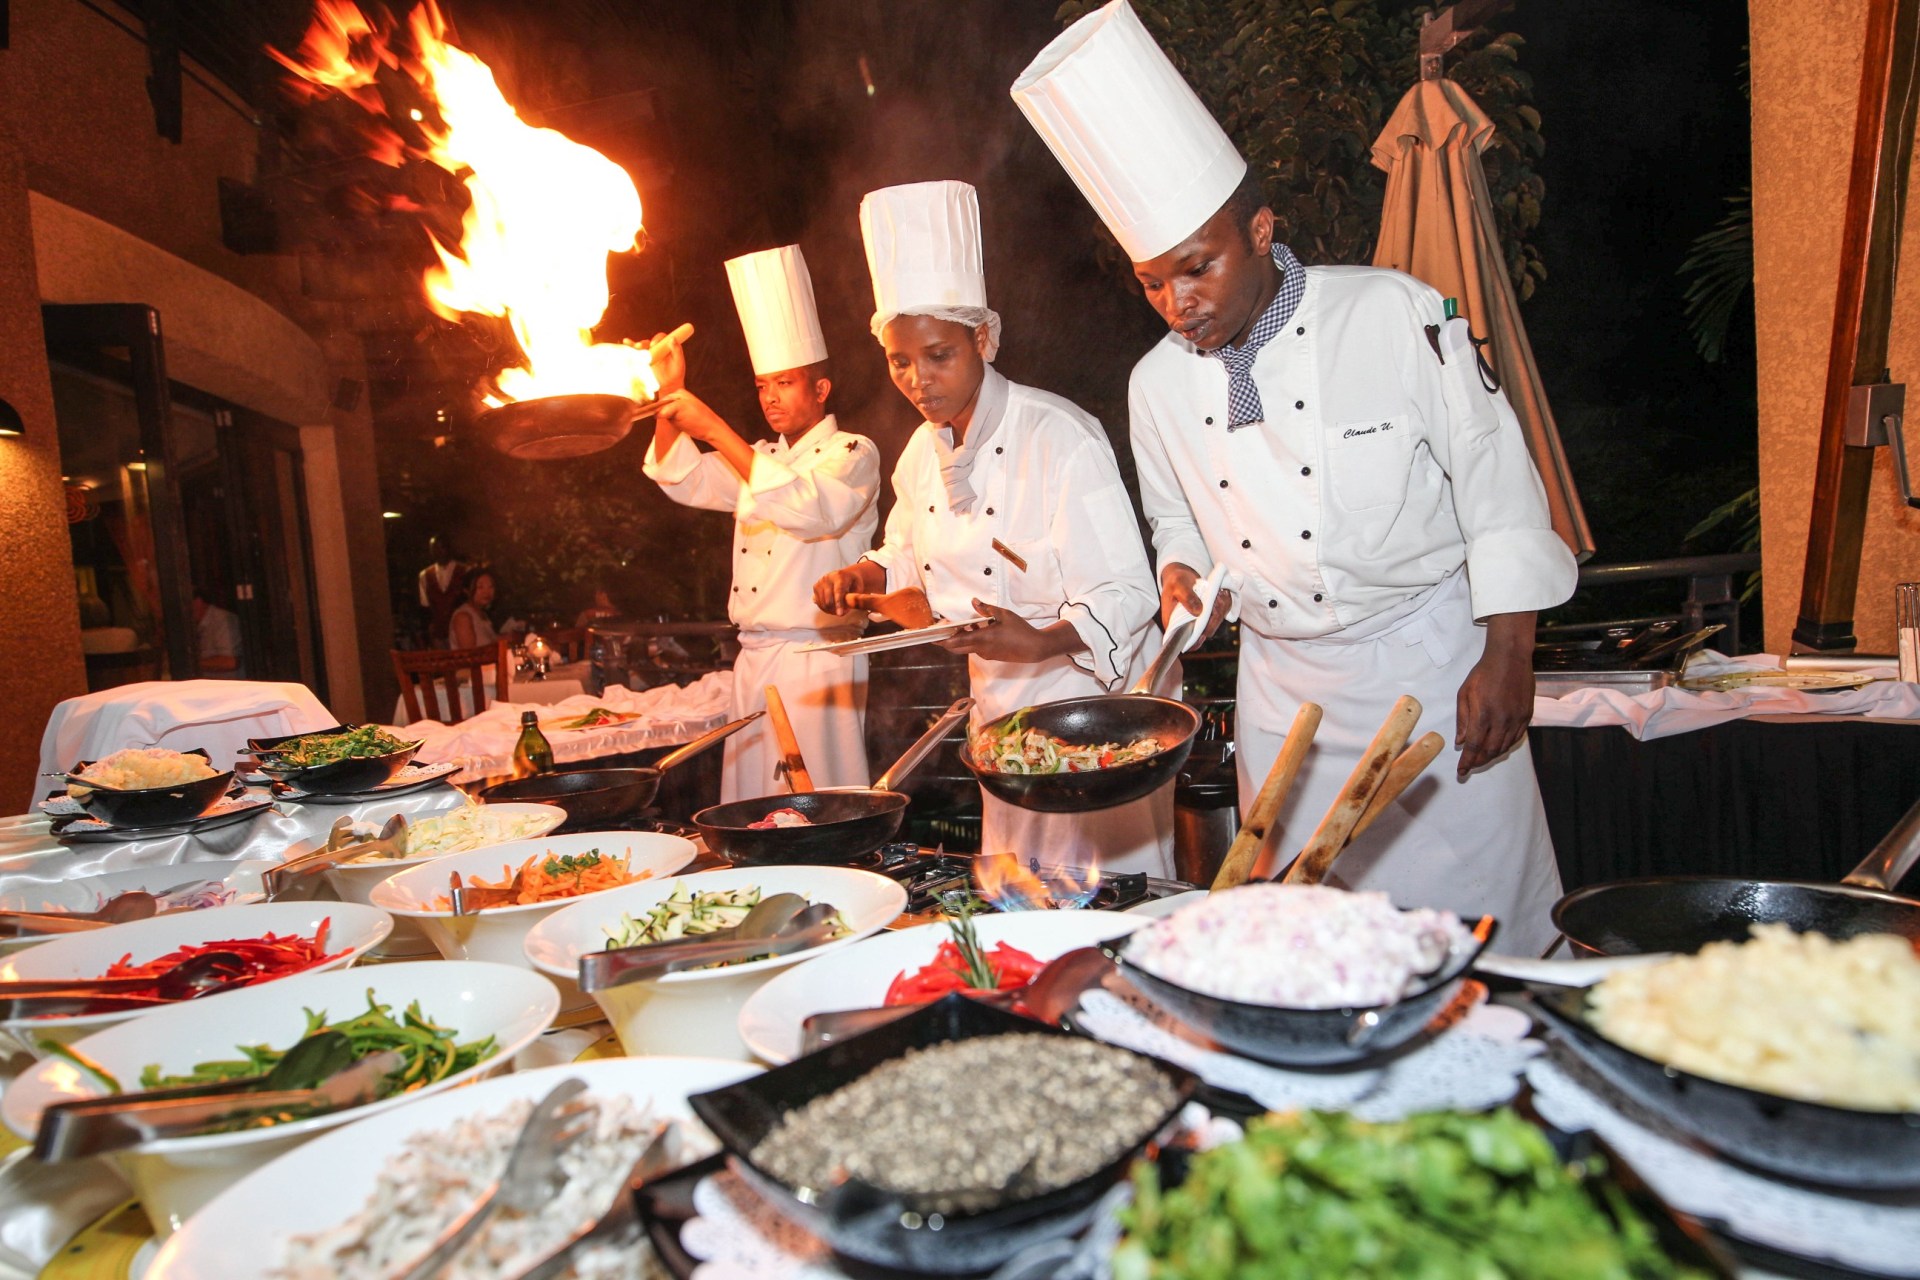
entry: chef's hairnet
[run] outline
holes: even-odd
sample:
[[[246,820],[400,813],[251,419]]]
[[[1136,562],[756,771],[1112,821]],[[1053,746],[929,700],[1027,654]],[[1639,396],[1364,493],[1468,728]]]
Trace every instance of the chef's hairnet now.
[[[988,363],[994,360],[1000,345],[1002,333],[1002,320],[997,312],[986,307],[952,306],[918,308],[885,314],[875,313],[870,326],[872,334],[878,341],[885,326],[902,314],[922,315],[963,325],[971,329],[977,329],[983,325],[987,327],[988,337],[984,358]]]

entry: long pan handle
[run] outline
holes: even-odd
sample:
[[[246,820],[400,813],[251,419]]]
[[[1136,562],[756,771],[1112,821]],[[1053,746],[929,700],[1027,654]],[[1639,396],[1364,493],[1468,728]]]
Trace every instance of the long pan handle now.
[[[1347,780],[1345,786],[1286,876],[1289,883],[1318,883],[1342,849],[1410,737],[1422,710],[1419,701],[1405,694],[1399,698]]]
[[[723,741],[730,736],[765,715],[765,711],[757,711],[746,716],[722,725],[679,747],[659,759],[654,766],[657,771],[664,772],[692,758]]]
[[[1843,884],[1891,892],[1920,858],[1920,802],[1916,802],[1859,865],[1842,879]]]
[[[1444,748],[1445,740],[1439,733],[1430,731],[1414,741],[1396,758],[1385,779],[1348,836],[1348,846],[1374,823],[1389,805],[1393,803],[1424,771]]]
[[[875,780],[873,789],[877,791],[895,791],[899,785],[947,735],[952,728],[967,717],[974,705],[974,698],[964,697],[955,702],[882,774]]]
[[[764,689],[768,716],[776,738],[786,782],[791,793],[812,792],[815,788],[778,689],[770,685]]]
[[[1284,743],[1210,888],[1215,892],[1245,884],[1252,874],[1269,830],[1297,777],[1322,718],[1322,708],[1317,704],[1303,703],[1298,710]]]

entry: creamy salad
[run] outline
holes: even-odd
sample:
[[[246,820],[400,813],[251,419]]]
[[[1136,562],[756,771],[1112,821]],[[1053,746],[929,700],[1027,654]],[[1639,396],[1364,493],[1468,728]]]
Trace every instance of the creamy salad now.
[[[1326,887],[1257,883],[1213,894],[1137,932],[1127,946],[1127,959],[1150,973],[1196,992],[1246,1003],[1308,1009],[1374,1006],[1394,1002],[1442,966],[1453,949],[1467,941],[1470,933],[1453,913],[1427,909],[1399,911],[1383,893],[1349,891]]]

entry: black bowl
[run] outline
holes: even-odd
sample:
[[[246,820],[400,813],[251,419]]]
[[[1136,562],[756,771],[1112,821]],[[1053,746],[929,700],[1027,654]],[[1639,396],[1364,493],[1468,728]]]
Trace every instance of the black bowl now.
[[[1320,1009],[1296,1008],[1245,1003],[1201,993],[1159,977],[1127,959],[1125,953],[1135,934],[1099,945],[1119,965],[1125,977],[1174,1017],[1233,1053],[1262,1062],[1289,1067],[1345,1067],[1384,1055],[1415,1039],[1455,997],[1471,965],[1497,930],[1497,923],[1489,920],[1483,934],[1456,948],[1439,971],[1398,1000],[1384,1005]]]
[[[206,814],[227,794],[234,780],[234,770],[230,770],[202,779],[167,786],[124,790],[89,788],[85,797],[76,797],[76,801],[88,815],[110,826],[126,829],[168,826],[190,821]],[[70,772],[78,774],[91,762],[80,762]],[[207,758],[207,751],[197,749],[186,753]]]
[[[1177,1098],[1164,1116],[1155,1117],[1139,1143],[1105,1168],[1072,1185],[1032,1198],[969,1215],[923,1216],[896,1195],[854,1182],[824,1191],[789,1187],[751,1164],[750,1153],[788,1112],[847,1084],[915,1048],[1000,1034],[1068,1035],[1058,1030],[954,994],[916,1013],[731,1086],[689,1099],[694,1111],[736,1159],[736,1165],[755,1188],[804,1224],[842,1257],[862,1266],[923,1275],[972,1275],[988,1272],[1027,1247],[1072,1235],[1086,1226],[1101,1196],[1115,1184],[1191,1096],[1196,1078],[1182,1067],[1153,1060],[1175,1086]],[[966,1117],[940,1115],[939,1100],[929,1098],[928,1124],[965,1124]]]
[[[1009,804],[1036,812],[1079,813],[1114,807],[1146,797],[1173,780],[1187,760],[1200,722],[1198,712],[1182,701],[1140,694],[1072,698],[1023,709],[1027,724],[1075,745],[1133,741],[1146,736],[1158,737],[1163,749],[1149,758],[1109,768],[1076,773],[1016,774],[985,768],[975,761],[971,744],[975,735],[1001,727],[1008,716],[970,733],[958,749],[959,758],[988,793]]]
[[[406,744],[400,749],[380,756],[358,757],[313,766],[297,767],[279,763],[277,750],[299,739],[329,736],[342,731],[336,728],[272,739],[273,746],[254,747],[260,758],[260,771],[273,780],[310,794],[335,795],[371,791],[385,784],[409,763],[422,744],[418,742]]]
[[[548,804],[562,809],[569,815],[561,831],[594,831],[616,826],[644,810],[654,800],[660,785],[660,771],[646,767],[616,767],[550,772],[490,785],[478,792],[483,803],[524,802]]]
[[[693,823],[701,832],[710,850],[741,866],[790,865],[849,865],[892,840],[902,826],[909,797],[903,793],[851,789],[843,791],[827,790],[742,800],[706,808],[693,815]],[[752,828],[748,825],[782,808],[793,808],[809,818],[812,825],[781,828]]]
[[[1920,1186],[1920,1114],[1860,1110],[1795,1099],[1702,1077],[1657,1062],[1613,1042],[1587,1019],[1587,991],[1535,986],[1530,995],[1543,1018],[1575,1055],[1636,1103],[1730,1159],[1770,1173],[1853,1190],[1880,1190]]]
[[[271,737],[247,739],[247,748],[256,754],[266,754],[278,747],[305,737],[328,736],[351,731],[354,726],[336,724],[330,727]]]

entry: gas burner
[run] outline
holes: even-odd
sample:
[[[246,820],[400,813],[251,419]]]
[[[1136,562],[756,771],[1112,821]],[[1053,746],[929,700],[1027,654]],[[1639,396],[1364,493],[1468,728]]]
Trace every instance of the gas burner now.
[[[935,910],[942,894],[973,889],[972,858],[967,855],[951,854],[908,843],[890,844],[851,865],[890,877],[908,890],[907,914],[917,915]],[[1123,910],[1143,902],[1183,892],[1192,886],[1150,878],[1144,873],[1123,873],[1103,872],[1099,887],[1084,909]],[[1045,879],[1085,879],[1084,870],[1046,867],[1035,861],[1029,867]],[[1064,876],[1061,871],[1080,873]]]

